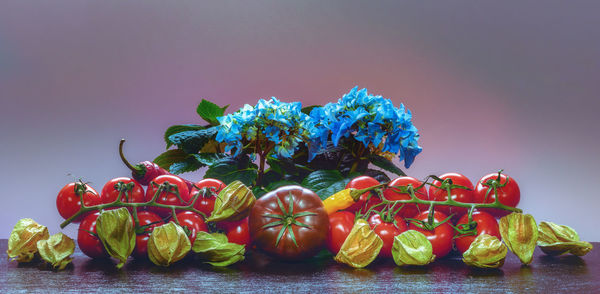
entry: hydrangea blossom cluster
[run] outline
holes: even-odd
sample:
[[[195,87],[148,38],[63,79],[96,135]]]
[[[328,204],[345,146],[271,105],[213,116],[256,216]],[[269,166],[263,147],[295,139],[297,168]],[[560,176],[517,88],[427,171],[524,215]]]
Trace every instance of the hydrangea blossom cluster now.
[[[264,143],[261,148],[272,148],[274,155],[280,158],[288,158],[292,156],[298,147],[300,142],[309,142],[313,132],[314,125],[309,116],[301,112],[301,102],[286,103],[279,101],[277,98],[273,97],[269,100],[260,99],[255,107],[247,104],[237,112],[224,116],[218,118],[220,124],[216,138],[217,141],[226,143],[225,152],[230,152],[236,157],[244,148],[244,142],[248,144],[253,142],[256,144],[260,144]],[[257,140],[267,140],[263,141],[257,142]]]
[[[359,90],[355,86],[350,92],[346,94],[336,103],[329,103],[322,107],[315,108],[311,111],[310,116],[314,123],[313,135],[310,147],[310,158],[314,157],[317,152],[326,147],[329,136],[336,147],[339,143],[341,138],[353,136],[356,140],[362,142],[364,146],[381,152],[399,154],[399,158],[407,168],[413,163],[414,159],[422,150],[418,143],[419,136],[417,128],[411,122],[412,116],[410,110],[406,109],[402,103],[397,109],[390,100],[378,95],[369,95],[366,89]]]

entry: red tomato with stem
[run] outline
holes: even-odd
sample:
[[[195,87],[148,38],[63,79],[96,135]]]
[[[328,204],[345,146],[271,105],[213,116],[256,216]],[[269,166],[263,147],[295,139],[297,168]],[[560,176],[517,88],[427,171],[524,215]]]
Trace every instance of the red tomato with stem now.
[[[208,232],[208,229],[203,218],[199,214],[189,211],[183,211],[178,213],[177,213],[175,217],[179,223],[180,226],[185,230],[192,245],[193,246],[197,233],[201,231]],[[172,219],[171,222],[175,222],[175,219]]]
[[[364,193],[360,196],[359,200],[346,209],[348,211],[353,213],[360,212],[364,214],[373,206],[378,204],[382,202],[380,198],[375,194],[371,191]],[[353,179],[346,185],[346,189],[352,188],[357,189],[363,189],[375,186],[381,184],[377,180],[371,177],[367,176],[360,176]],[[374,210],[382,210],[377,208]]]
[[[146,202],[152,200],[155,195],[158,191],[160,185],[167,183],[170,185],[169,190],[162,190],[156,199],[156,203],[168,205],[183,206],[189,204],[190,196],[187,184],[179,177],[172,175],[162,175],[153,179],[148,186],[145,198]],[[169,208],[152,207],[148,208],[163,218],[169,216],[172,212]]]
[[[415,178],[406,176],[404,176],[395,179],[389,183],[387,188],[383,191],[383,195],[385,199],[390,201],[403,200],[410,200],[411,196],[407,193],[402,193],[396,188],[392,188],[400,186],[405,187],[409,185],[416,189],[418,187],[422,185],[422,182]],[[428,209],[427,205],[404,204],[404,206],[399,212],[400,216],[404,218],[411,218]],[[424,186],[419,189],[415,191],[415,195],[418,199],[425,200],[429,200],[426,189]],[[401,207],[398,204],[397,207]]]
[[[65,185],[59,192],[56,199],[57,210],[64,219],[68,219],[77,213],[81,208],[81,200],[80,195],[83,195],[83,201],[85,206],[94,206],[102,203],[100,196],[94,189],[85,183],[81,182],[76,182]],[[90,214],[90,212],[79,216],[71,222],[75,223],[79,223],[85,216]]]
[[[148,258],[147,248],[147,244],[151,233],[155,227],[159,226],[164,224],[163,220],[156,214],[152,212],[148,211],[139,211],[137,215],[140,227],[136,227],[136,244],[132,255],[136,258],[143,259]]]
[[[191,191],[191,198],[197,195],[199,195],[194,204],[194,208],[204,213],[206,217],[210,216],[214,208],[215,201],[218,194],[226,185],[221,181],[217,179],[207,178],[195,183]]]
[[[379,214],[374,214],[369,218],[368,222],[371,228],[383,241],[383,246],[379,254],[379,257],[389,258],[393,257],[391,251],[392,249],[395,236],[396,236],[407,230],[407,226],[403,218],[398,214],[393,218],[393,221],[385,220],[386,216],[383,217]]]
[[[353,227],[355,219],[355,215],[348,211],[338,211],[329,215],[329,230],[326,242],[326,247],[332,254],[336,255],[339,251],[341,247],[345,240],[348,236]]]
[[[104,258],[109,256],[105,249],[102,243],[98,237],[96,229],[96,221],[101,212],[96,211],[86,216],[81,222],[79,226],[77,240],[78,246],[82,252],[86,255],[91,258]]]
[[[497,181],[499,187],[497,189],[499,202],[510,207],[516,207],[520,200],[520,190],[518,185],[514,178],[508,176],[502,173],[497,173],[493,174],[489,174],[483,177],[478,181],[474,191],[473,202],[476,203],[494,203],[496,198],[493,188],[488,184],[493,181]],[[508,214],[511,212],[500,209],[489,209],[485,208],[481,211],[486,211],[495,216],[500,217]]]
[[[120,194],[121,196],[120,200],[125,203],[141,203],[145,202],[145,198],[144,191],[142,187],[138,182],[133,179],[126,177],[119,177],[109,180],[104,186],[101,193],[101,197],[102,203],[111,203],[117,200]],[[113,208],[108,209],[116,209],[117,207]]]
[[[501,236],[499,230],[499,226],[495,218],[490,214],[485,212],[479,211],[474,211],[472,214],[472,219],[476,224],[476,234],[474,235],[467,236],[455,238],[455,244],[456,248],[461,254],[465,252],[470,246],[477,236],[484,234],[494,236],[501,240]],[[457,223],[457,227],[462,224],[468,224],[468,214],[466,214],[461,217]]]
[[[248,217],[241,220],[232,222],[229,224],[229,228],[226,234],[229,242],[238,244],[243,245],[247,248],[250,246],[251,242],[250,238],[249,229]]]
[[[470,180],[464,175],[457,173],[447,173],[438,177],[443,180],[450,179],[452,180],[452,184],[466,187],[468,189],[458,188],[450,189],[450,195],[453,200],[464,203],[473,203],[473,193],[474,187]],[[435,179],[432,183],[434,186],[429,186],[429,199],[435,201],[444,201],[448,199],[448,193],[446,189],[440,189],[435,186],[439,186],[443,183]],[[464,214],[468,212],[468,208],[444,206],[437,205],[435,209],[447,215],[454,213],[454,218],[457,219]]]
[[[451,251],[453,242],[454,230],[449,222],[437,225],[432,231],[418,226],[410,220],[408,230],[415,230],[423,233],[432,244],[433,252],[437,259],[446,256]],[[441,212],[435,210],[433,217],[435,223],[439,223],[445,220],[448,216]],[[413,219],[428,222],[429,211],[424,211]]]

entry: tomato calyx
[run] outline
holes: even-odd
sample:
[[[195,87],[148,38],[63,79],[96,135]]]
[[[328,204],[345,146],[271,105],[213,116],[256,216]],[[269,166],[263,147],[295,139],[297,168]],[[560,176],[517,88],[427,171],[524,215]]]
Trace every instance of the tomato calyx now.
[[[450,221],[450,219],[455,215],[453,214],[452,214],[447,217],[443,220],[439,222],[436,222],[434,218],[434,206],[435,205],[431,204],[429,210],[427,221],[420,220],[412,218],[406,218],[405,220],[417,227],[428,231],[432,231],[436,228],[445,223]]]
[[[277,247],[281,239],[287,230],[289,233],[290,237],[294,244],[298,247],[296,239],[292,229],[292,225],[301,226],[299,227],[311,228],[306,224],[302,223],[297,220],[297,218],[301,217],[317,215],[315,212],[309,212],[307,211],[294,214],[293,211],[293,196],[290,191],[289,198],[289,207],[287,210],[281,201],[277,196],[276,201],[282,213],[283,214],[273,214],[267,213],[262,215],[263,217],[270,218],[279,219],[278,221],[274,221],[270,223],[265,224],[261,229],[265,229],[271,227],[280,226],[281,224],[282,227],[277,237],[275,246]]]
[[[489,195],[492,190],[494,191],[496,201],[498,201],[498,188],[504,187],[509,183],[510,179],[509,175],[505,175],[506,179],[505,183],[501,183],[501,177],[503,170],[504,169],[502,169],[498,171],[498,175],[496,179],[489,179],[481,184],[484,186],[490,187],[492,189],[487,189],[484,199],[484,203],[486,203]]]
[[[154,187],[158,189],[157,190],[153,196],[153,200],[157,199],[160,194],[161,196],[161,193],[166,192],[166,194],[174,194],[180,202],[182,204],[187,204],[180,195],[178,187],[176,184],[171,184],[167,181],[163,182],[164,183],[159,184],[153,181],[149,183]]]
[[[450,224],[457,234],[453,235],[453,239],[469,236],[476,236],[477,234],[477,227],[478,223],[474,221],[472,216],[474,210],[470,209],[467,215],[468,215],[468,220],[466,223],[462,224],[458,224],[455,226],[450,223]]]
[[[135,233],[136,235],[140,235],[147,234],[153,231],[151,229],[154,225],[164,223],[164,220],[159,220],[161,221],[156,221],[143,225],[136,224]]]
[[[125,202],[129,202],[129,197],[131,196],[131,192],[135,186],[135,183],[133,182],[126,183],[122,181],[120,181],[116,183],[115,182],[114,189],[119,192],[117,199],[120,199],[123,194],[125,197]]]

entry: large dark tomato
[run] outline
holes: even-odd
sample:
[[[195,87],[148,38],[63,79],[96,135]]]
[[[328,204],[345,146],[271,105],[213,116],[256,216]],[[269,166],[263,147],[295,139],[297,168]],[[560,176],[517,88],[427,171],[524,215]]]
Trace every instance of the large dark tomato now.
[[[444,180],[447,179],[452,179],[452,184],[466,187],[469,189],[455,188],[450,190],[451,199],[452,199],[458,202],[467,203],[473,203],[473,185],[467,177],[458,173],[446,173],[438,177]],[[468,211],[467,208],[444,206],[436,206],[435,209],[447,215],[454,213],[455,220],[457,219]],[[439,189],[433,186],[429,186],[429,199],[435,201],[444,201],[448,199],[448,192],[444,189]],[[431,183],[434,185],[439,186],[443,183],[436,180]]]
[[[345,210],[353,213],[358,212],[365,213],[373,206],[382,202],[380,198],[374,193],[366,192],[361,195],[358,201],[357,201]],[[381,184],[377,180],[371,177],[367,176],[360,176],[353,179],[346,185],[346,189],[352,188],[357,189],[364,189]],[[376,208],[376,210],[382,210],[377,208]]]
[[[148,258],[147,248],[147,244],[151,233],[155,227],[159,226],[164,224],[163,220],[156,214],[152,212],[148,211],[139,211],[137,215],[139,222],[140,227],[144,227],[143,232],[136,234],[136,244],[133,253],[133,257],[143,259]]]
[[[484,234],[494,236],[501,240],[501,237],[498,224],[495,218],[491,215],[485,212],[478,211],[474,211],[472,215],[472,219],[476,224],[476,235],[455,238],[455,244],[456,248],[461,254],[465,252],[470,246],[477,236]],[[468,221],[468,215],[466,214],[461,217],[457,223],[457,226],[461,224],[466,224]]]
[[[168,191],[162,191],[156,199],[156,203],[162,204],[180,206],[187,205],[190,200],[190,194],[186,183],[179,177],[172,175],[162,175],[153,179],[148,186],[145,199],[147,201],[151,201],[158,191],[159,185],[165,183],[169,183],[173,187]],[[171,214],[171,210],[166,208],[152,207],[148,208],[162,217],[166,217]]]
[[[208,232],[208,228],[203,219],[199,214],[189,211],[183,211],[176,214],[176,217],[179,223],[184,229],[188,233],[188,237],[192,245],[193,245],[196,238],[197,233],[201,231]],[[174,222],[173,218],[170,222]]]
[[[268,193],[258,199],[250,211],[249,220],[250,234],[253,244],[268,254],[283,260],[297,260],[313,256],[325,245],[329,228],[329,219],[321,200],[317,194],[312,191],[299,186],[284,186]]]
[[[499,184],[505,186],[497,188],[499,202],[507,206],[516,207],[520,200],[520,189],[515,179],[504,174],[500,174],[500,178],[498,181],[498,173],[493,174],[489,174],[481,178],[477,183],[475,189],[473,203],[493,203],[495,200],[495,194],[492,187],[484,185],[486,182],[497,180]],[[481,209],[484,211],[490,212],[492,215],[500,217],[509,214],[509,211],[498,209]],[[489,189],[489,192],[486,199],[486,194]]]
[[[76,182],[65,185],[59,192],[56,199],[57,210],[64,219],[67,219],[76,214],[81,208],[81,200],[80,195],[83,195],[83,201],[85,206],[92,206],[101,204],[101,199],[99,194],[90,186],[82,182]],[[77,217],[77,218],[71,222],[77,223],[80,222],[85,216],[91,213],[87,213]]]
[[[348,236],[353,227],[355,219],[355,215],[353,213],[346,211],[339,211],[333,213],[329,215],[329,232],[327,237],[326,246],[329,251],[333,254],[336,255],[339,251],[341,247],[345,240]]]
[[[99,238],[98,239],[96,228],[96,221],[101,212],[96,211],[86,216],[81,222],[79,226],[77,240],[78,245],[81,251],[86,255],[91,258],[99,258],[108,257],[108,254]]]
[[[452,247],[453,240],[454,230],[450,224],[446,222],[438,226],[433,230],[427,230],[420,227],[411,222],[410,223],[408,229],[418,231],[424,234],[431,243],[433,249],[433,253],[437,258],[441,258],[447,255],[451,251]],[[434,221],[438,223],[446,219],[447,215],[438,211],[434,211]],[[429,211],[425,211],[414,218],[420,220],[427,222],[429,214]]]
[[[226,185],[222,181],[215,179],[207,178],[195,183],[191,191],[191,198],[198,194],[198,198],[194,204],[194,208],[204,213],[206,217],[210,216],[214,208],[215,201],[218,194]]]
[[[133,179],[126,177],[119,177],[109,180],[104,186],[102,190],[101,195],[102,203],[113,203],[121,194],[121,201],[125,203],[140,203],[145,202],[145,198],[144,191],[142,187],[138,182]]]
[[[396,236],[407,230],[407,226],[405,222],[400,215],[396,215],[393,222],[387,222],[383,220],[380,214],[373,214],[368,221],[369,225],[377,235],[381,238],[383,242],[383,246],[379,254],[379,257],[389,258],[393,257],[391,251],[392,249],[395,236]]]
[[[421,186],[422,182],[417,179],[412,177],[404,176],[395,179],[389,183],[387,188],[383,191],[383,195],[385,199],[390,201],[401,200],[410,200],[411,198],[408,193],[402,193],[396,188],[391,188],[401,186],[406,187],[410,184],[415,188]],[[404,218],[411,218],[428,209],[428,205],[405,204],[399,212],[400,216]],[[422,200],[429,200],[425,187],[421,187],[421,188],[415,191],[415,196]],[[400,205],[395,206],[400,208]]]
[[[248,248],[251,243],[249,231],[249,224],[248,217],[241,220],[230,222],[226,234],[229,242],[244,245]]]

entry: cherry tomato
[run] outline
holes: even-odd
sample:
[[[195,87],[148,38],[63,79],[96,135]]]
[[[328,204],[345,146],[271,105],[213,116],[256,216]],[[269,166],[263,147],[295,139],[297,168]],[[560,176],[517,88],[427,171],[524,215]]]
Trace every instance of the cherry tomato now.
[[[251,245],[249,230],[248,216],[242,220],[231,222],[228,229],[226,234],[229,242],[236,243],[236,244],[245,245],[247,249]]]
[[[146,202],[152,200],[158,190],[159,186],[164,183],[168,183],[171,185],[176,185],[169,191],[162,191],[156,199],[156,203],[170,205],[183,206],[188,204],[191,198],[189,192],[187,185],[181,178],[173,175],[162,175],[153,179],[148,186],[146,193]],[[171,214],[171,210],[167,208],[151,207],[148,209],[151,210],[163,218],[168,216]]]
[[[451,179],[453,184],[467,187],[468,189],[455,188],[450,190],[451,198],[457,202],[468,203],[473,203],[473,185],[467,177],[458,173],[447,173],[438,177],[444,180],[447,179]],[[448,199],[448,192],[444,189],[440,189],[431,185],[429,188],[429,199],[435,201],[444,201]],[[457,219],[468,211],[467,208],[443,206],[436,206],[435,209],[447,215],[454,213],[454,217]],[[435,180],[431,184],[438,186],[442,184],[440,181]]]
[[[222,181],[215,179],[208,178],[199,181],[195,184],[191,191],[191,199],[198,193],[198,198],[194,204],[194,208],[204,213],[206,217],[210,216],[214,208],[215,199],[218,194],[226,185]]]
[[[86,206],[92,206],[101,204],[101,199],[98,193],[93,188],[86,184],[81,182],[74,182],[66,185],[60,190],[57,196],[56,203],[59,214],[65,219],[67,219],[77,213],[81,207],[81,199],[79,195],[83,193],[83,201]],[[73,222],[76,223],[80,222],[85,216],[91,213],[87,213],[76,218]]]
[[[417,179],[412,177],[404,176],[395,179],[389,183],[387,188],[383,191],[384,198],[390,201],[401,200],[410,200],[411,198],[408,193],[400,193],[398,189],[390,188],[396,186],[408,186],[409,184],[416,188],[422,185],[422,182]],[[411,218],[417,215],[422,211],[426,211],[429,206],[425,205],[405,204],[403,208],[399,212],[400,216],[404,218]],[[425,187],[421,187],[421,188],[415,191],[415,196],[420,199],[425,200],[429,200]],[[400,205],[395,206],[400,208]]]
[[[108,254],[105,249],[102,243],[99,239],[97,235],[96,226],[96,221],[101,212],[96,211],[86,216],[81,222],[79,226],[77,240],[78,245],[81,251],[86,255],[91,258],[101,258],[108,257]]]
[[[339,251],[342,245],[353,227],[355,219],[355,215],[353,213],[346,211],[339,211],[329,215],[329,230],[326,243],[326,247],[332,254],[336,255]]]
[[[201,231],[208,232],[208,229],[205,223],[203,218],[198,214],[190,211],[183,211],[176,214],[176,217],[180,225],[187,231],[189,240],[193,246],[197,233]],[[171,221],[172,222],[176,221],[173,218]]]
[[[418,231],[424,234],[431,243],[433,249],[433,253],[437,258],[441,258],[447,255],[451,251],[452,247],[453,240],[454,230],[451,225],[447,222],[437,226],[434,230],[427,230],[420,227],[411,222],[410,223],[408,229]],[[435,210],[434,215],[434,221],[438,223],[446,219],[448,217],[443,213]],[[420,220],[427,222],[429,214],[429,211],[425,211],[415,217],[415,219]]]
[[[147,245],[150,235],[154,228],[163,224],[164,224],[163,220],[156,214],[152,212],[148,211],[139,211],[137,215],[140,227],[147,226],[142,232],[136,235],[136,244],[133,253],[133,257],[143,259],[148,258]],[[136,228],[136,234],[137,232],[138,228]]]
[[[101,197],[102,203],[113,203],[121,194],[121,201],[125,203],[141,203],[145,202],[145,198],[144,191],[141,185],[136,181],[130,178],[126,177],[119,177],[111,180],[106,183],[103,188],[101,193]],[[130,185],[131,187],[121,192],[118,190],[120,185]],[[113,208],[108,209],[116,209],[117,207]],[[123,189],[126,187],[123,187],[119,189]]]
[[[479,211],[474,211],[472,215],[472,219],[476,224],[476,235],[460,237],[455,239],[455,245],[458,251],[462,254],[469,248],[471,244],[478,235],[485,234],[494,236],[501,240],[501,237],[498,224],[496,220],[492,215],[485,212]],[[468,214],[466,214],[461,217],[457,223],[457,227],[460,224],[466,224],[468,221]]]
[[[354,213],[358,212],[365,213],[373,206],[378,204],[382,202],[380,198],[375,194],[370,192],[366,192],[360,196],[359,200],[346,209],[348,211]],[[360,176],[353,179],[346,185],[346,189],[352,188],[357,189],[363,189],[371,187],[380,184],[377,180],[371,177],[367,176]],[[381,210],[380,208],[375,210]]]
[[[497,188],[499,202],[507,206],[516,207],[520,200],[520,190],[518,184],[513,178],[501,173],[499,183],[505,186]],[[495,202],[495,196],[493,188],[484,184],[490,180],[498,180],[498,173],[493,174],[489,174],[481,178],[477,183],[475,188],[473,202],[476,203],[491,203]],[[501,217],[510,213],[509,211],[498,209],[481,209],[490,213],[495,216]],[[486,200],[486,194],[489,189],[489,192]]]
[[[395,236],[396,236],[407,230],[407,226],[406,224],[400,215],[396,215],[393,222],[387,222],[383,220],[380,214],[374,214],[369,218],[368,222],[371,228],[383,241],[383,246],[379,254],[379,257],[389,258],[393,257],[391,252]]]

